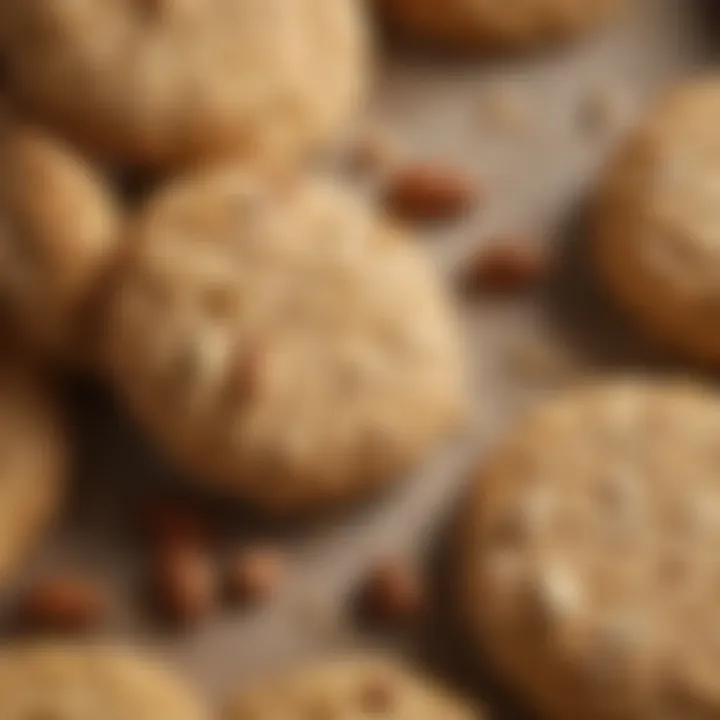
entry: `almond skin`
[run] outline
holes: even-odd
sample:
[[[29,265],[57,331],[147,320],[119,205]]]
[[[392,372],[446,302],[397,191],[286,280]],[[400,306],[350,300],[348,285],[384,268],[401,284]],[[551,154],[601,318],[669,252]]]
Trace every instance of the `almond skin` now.
[[[154,544],[188,544],[203,545],[207,542],[210,535],[210,530],[205,519],[192,510],[169,501],[158,500],[150,503],[148,507],[141,513],[141,528],[148,540]]]
[[[286,564],[284,556],[278,551],[271,548],[250,548],[239,551],[232,559],[227,570],[226,585],[227,594],[230,601],[237,604],[256,604],[267,600],[273,596],[281,583],[286,570]]]
[[[83,577],[66,574],[47,577],[39,580],[28,589],[21,601],[19,612],[23,627],[44,632],[74,633],[90,630],[98,626],[107,617],[109,604],[105,589],[100,585]]]
[[[403,168],[390,178],[386,193],[386,205],[392,214],[404,220],[420,222],[434,222],[454,220],[465,216],[477,206],[483,194],[477,184],[465,173],[459,169],[440,165],[414,165]]]
[[[177,543],[163,545],[156,549],[151,574],[153,597],[155,608],[170,623],[183,627],[196,625],[212,613],[217,603],[217,573],[212,557],[201,548],[193,545]]]
[[[495,294],[513,294],[531,289],[547,278],[549,271],[548,255],[534,244],[526,241],[508,237],[494,241],[469,260],[462,276],[463,289],[468,293],[485,292]]]
[[[392,559],[381,562],[371,569],[361,590],[360,601],[360,611],[363,617],[371,622],[391,625],[400,624],[418,617],[424,611],[426,604],[426,594],[423,579],[413,566],[403,560]]]

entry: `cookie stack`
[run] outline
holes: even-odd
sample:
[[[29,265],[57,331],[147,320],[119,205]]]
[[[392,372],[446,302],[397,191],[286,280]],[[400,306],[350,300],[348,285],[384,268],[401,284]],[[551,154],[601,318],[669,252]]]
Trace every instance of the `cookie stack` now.
[[[622,0],[244,0],[0,0],[0,46],[7,78],[0,113],[0,323],[4,353],[0,366],[0,585],[10,583],[57,514],[73,471],[67,426],[48,386],[48,369],[93,374],[108,384],[151,441],[184,478],[204,492],[285,520],[348,504],[403,478],[466,419],[465,367],[453,302],[410,230],[335,178],[310,169],[361,112],[370,76],[369,4],[391,32],[431,49],[520,53],[581,35],[622,8]],[[583,383],[535,409],[475,473],[460,529],[457,611],[468,631],[466,643],[537,712],[551,720],[684,720],[720,717],[719,563],[713,549],[720,536],[720,394],[698,382],[626,376]],[[720,357],[720,341],[714,334],[720,292],[720,84],[712,78],[686,84],[660,102],[621,147],[598,186],[591,257],[609,293],[655,337],[691,362],[714,366]],[[182,683],[142,657],[110,644],[45,641],[0,650],[0,719],[205,720],[209,711]],[[227,720],[386,718],[390,720],[469,720],[485,714],[390,658],[357,655],[312,667],[236,696],[220,715]],[[428,178],[403,209],[444,219],[469,204],[470,193],[453,197],[445,175],[444,196]],[[514,255],[493,266],[505,289],[537,274]],[[126,171],[150,180],[138,201],[122,190],[116,177]]]

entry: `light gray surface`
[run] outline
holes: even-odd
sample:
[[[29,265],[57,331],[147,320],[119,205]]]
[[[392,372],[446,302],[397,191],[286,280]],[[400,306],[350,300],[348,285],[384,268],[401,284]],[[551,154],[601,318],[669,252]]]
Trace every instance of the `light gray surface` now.
[[[164,473],[128,439],[117,445],[118,428],[93,401],[83,408],[84,427],[92,429],[85,443],[93,449],[87,473],[91,494],[68,542],[50,552],[87,564],[117,587],[117,631],[161,650],[214,698],[274,668],[339,648],[372,643],[367,637],[334,629],[345,610],[347,595],[376,556],[388,553],[424,557],[432,554],[462,486],[470,456],[482,453],[506,424],[547,389],[516,372],[508,361],[513,343],[550,335],[573,355],[599,365],[645,356],[612,315],[584,313],[582,301],[565,319],[566,290],[562,287],[550,303],[466,304],[466,325],[477,410],[476,427],[410,482],[381,500],[314,528],[283,531],[279,540],[291,552],[291,572],[277,601],[255,613],[222,612],[195,633],[161,636],[133,614],[143,607],[137,591],[141,583],[142,545],[131,549],[105,513],[92,509],[117,504],[103,489],[109,477],[123,498]],[[424,244],[446,274],[474,247],[497,232],[525,232],[549,242],[563,243],[581,239],[583,223],[576,220],[597,176],[597,169],[623,130],[589,136],[577,123],[583,97],[601,84],[615,88],[625,107],[620,125],[626,127],[658,89],[713,62],[712,29],[705,15],[715,1],[646,0],[625,20],[605,34],[555,55],[504,63],[476,61],[443,62],[396,52],[381,66],[374,115],[396,131],[415,158],[447,161],[468,169],[488,186],[488,202],[475,219],[429,234]],[[511,81],[527,104],[530,119],[526,133],[504,135],[489,130],[482,119],[487,88],[500,80]],[[230,534],[276,538],[278,528],[246,527],[246,520],[229,517]],[[454,652],[449,640],[428,652],[432,663]],[[623,349],[596,354],[609,343]]]

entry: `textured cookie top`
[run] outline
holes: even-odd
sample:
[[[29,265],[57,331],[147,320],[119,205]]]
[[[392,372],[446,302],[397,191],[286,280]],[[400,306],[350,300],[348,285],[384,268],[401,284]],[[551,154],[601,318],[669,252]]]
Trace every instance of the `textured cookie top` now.
[[[0,489],[0,583],[5,584],[55,514],[62,497],[69,470],[68,443],[58,411],[45,390],[34,377],[24,370],[4,364],[0,371]]]
[[[55,720],[206,720],[210,717],[188,690],[177,680],[145,659],[115,648],[98,648],[60,644],[7,647],[0,654],[0,704],[3,720],[37,720],[44,718]]]
[[[275,720],[281,717],[285,720],[306,720],[311,717],[326,720],[362,720],[366,718],[385,718],[389,720],[481,720],[482,715],[429,680],[415,675],[396,663],[374,657],[336,661],[311,668],[242,694],[230,703],[222,720]]]
[[[601,194],[597,213],[598,233],[596,248],[599,260],[611,286],[624,302],[635,308],[670,339],[677,339],[699,355],[720,360],[720,340],[715,332],[720,282],[720,138],[717,129],[720,124],[720,82],[707,80],[683,86],[664,98],[635,132],[609,169]]]
[[[447,0],[441,3],[436,0],[374,0],[382,11],[388,13],[390,21],[421,38],[445,43],[458,47],[500,48],[507,47],[521,49],[526,46],[553,41],[578,33],[602,20],[625,0],[478,0]]]
[[[276,187],[234,170],[220,170],[181,180],[154,200],[137,223],[133,240],[138,250],[125,270],[108,322],[110,358],[118,386],[143,421],[174,456],[204,479],[275,510],[310,508],[357,494],[411,465],[459,418],[461,401],[460,357],[453,316],[431,268],[417,249],[362,202],[328,182],[300,179],[294,186]]]
[[[81,316],[106,269],[114,259],[119,230],[119,212],[110,190],[99,175],[69,148],[32,127],[6,116],[0,123],[0,311],[6,314],[17,331],[37,348],[56,356],[82,358],[85,351]]]
[[[4,34],[10,80],[29,103],[47,119],[58,124],[78,142],[119,157],[122,161],[165,165],[194,160],[205,155],[233,151],[282,155],[308,149],[345,119],[354,109],[366,74],[364,30],[357,0],[105,0],[39,0],[33,3],[0,1],[0,32]]]
[[[720,560],[716,551],[720,536],[720,398],[714,391],[685,384],[646,384],[630,381],[613,381],[572,391],[539,409],[480,472],[464,541],[463,600],[478,640],[502,669],[553,718],[683,719],[720,714],[720,689],[716,681],[720,668]]]

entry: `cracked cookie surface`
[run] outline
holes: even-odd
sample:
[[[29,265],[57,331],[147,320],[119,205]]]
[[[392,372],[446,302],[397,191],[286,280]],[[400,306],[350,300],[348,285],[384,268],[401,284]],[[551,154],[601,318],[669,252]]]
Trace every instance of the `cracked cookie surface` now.
[[[652,334],[680,354],[713,365],[720,364],[720,338],[717,333],[718,289],[720,285],[720,137],[716,131],[720,120],[720,80],[706,79],[689,83],[672,91],[654,107],[619,152],[609,168],[602,184],[595,212],[596,234],[592,246],[599,271],[610,293]]]
[[[428,679],[417,675],[400,664],[381,658],[362,657],[328,662],[288,676],[255,689],[240,693],[229,703],[222,720],[273,720],[280,717],[290,720],[304,720],[309,717],[320,717],[330,720],[358,720],[381,717],[391,720],[482,720],[483,714]]]
[[[236,153],[248,158],[283,162],[315,150],[329,139],[354,112],[362,94],[368,68],[365,31],[359,0],[114,0],[98,3],[94,0],[41,0],[30,3],[0,2],[0,28],[10,84],[34,112],[72,138],[76,143],[115,161],[161,169]]]
[[[348,500],[387,483],[415,465],[463,417],[462,362],[453,309],[430,264],[406,236],[358,198],[327,180],[299,178],[293,183],[275,184],[231,168],[213,170],[182,179],[153,199],[135,225],[131,242],[137,250],[125,269],[108,318],[108,359],[119,393],[167,454],[204,484],[276,512],[304,512]]]
[[[714,390],[679,381],[616,379],[587,385],[566,393],[535,410],[480,470],[462,534],[460,585],[463,611],[476,642],[497,669],[541,711],[553,718],[682,720],[691,717],[709,717],[720,712],[720,694],[714,679],[720,669],[718,601],[720,566],[715,548],[720,537],[720,399]]]

